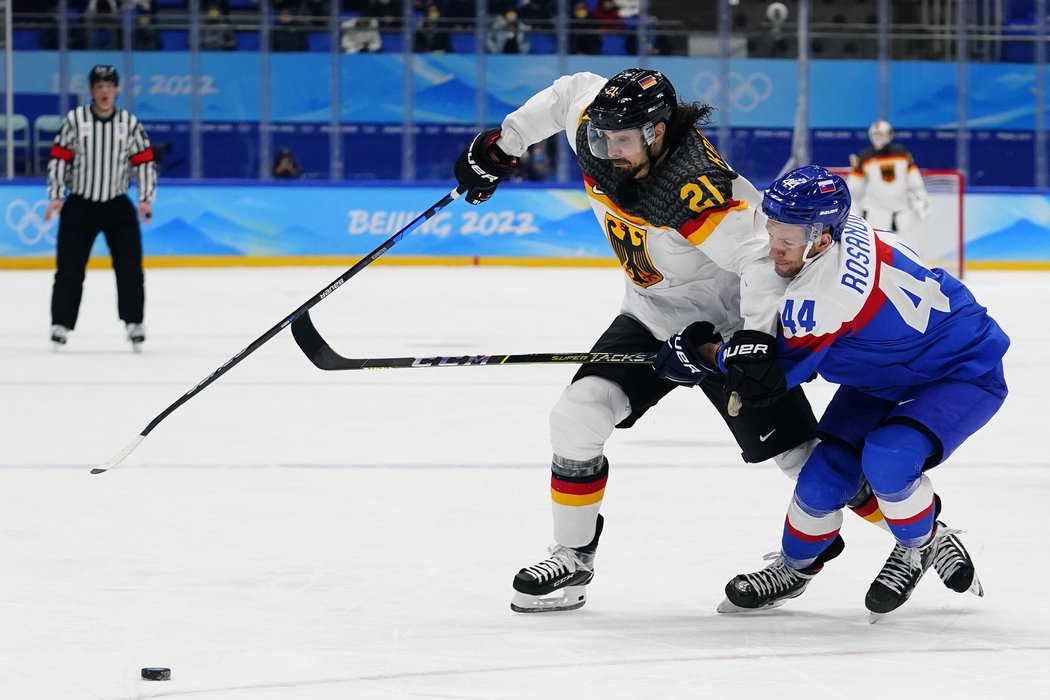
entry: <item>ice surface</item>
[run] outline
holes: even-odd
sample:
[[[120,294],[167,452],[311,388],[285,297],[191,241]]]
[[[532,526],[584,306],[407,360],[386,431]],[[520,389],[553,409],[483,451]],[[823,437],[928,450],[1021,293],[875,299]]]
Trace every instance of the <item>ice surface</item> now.
[[[79,324],[63,352],[53,354],[47,341],[50,272],[3,272],[4,330],[0,346],[0,698],[36,699],[180,697],[197,698],[1043,698],[1050,683],[1050,624],[1045,506],[1050,498],[1047,446],[1046,300],[1050,295],[1050,274],[972,272],[968,282],[1014,340],[1006,365],[1012,393],[1000,415],[933,475],[949,524],[963,529],[988,594],[982,599],[947,591],[931,572],[904,608],[869,626],[862,596],[892,547],[888,535],[848,515],[847,549],[797,600],[764,615],[716,615],[726,580],[762,565],[761,555],[776,548],[791,485],[772,464],[743,466],[727,430],[697,390],[677,390],[630,431],[617,431],[606,450],[613,468],[603,508],[607,522],[588,605],[575,613],[523,616],[509,612],[510,582],[518,568],[541,559],[550,540],[548,411],[574,370],[565,366],[444,368],[324,373],[307,363],[286,330],[162,422],[118,469],[93,477],[88,470],[116,453],[169,404],[335,278],[342,268],[148,270],[146,351],[133,355],[117,320],[111,272],[89,272]],[[315,324],[340,353],[354,356],[585,351],[617,312],[623,276],[616,269],[376,268],[368,268],[314,309]],[[172,667],[171,682],[140,681],[140,667]],[[831,393],[817,383],[808,392],[819,408]]]

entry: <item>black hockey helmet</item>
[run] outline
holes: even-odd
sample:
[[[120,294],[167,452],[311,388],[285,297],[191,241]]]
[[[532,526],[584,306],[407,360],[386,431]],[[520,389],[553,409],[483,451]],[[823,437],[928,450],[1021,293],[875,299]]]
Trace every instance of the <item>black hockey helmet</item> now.
[[[119,75],[115,67],[110,65],[96,65],[91,70],[88,77],[90,86],[93,87],[100,82],[107,82],[111,83],[115,86],[119,86]]]
[[[612,131],[644,127],[648,123],[671,122],[677,110],[677,95],[669,80],[659,71],[632,67],[619,73],[606,82],[585,113],[597,129]]]

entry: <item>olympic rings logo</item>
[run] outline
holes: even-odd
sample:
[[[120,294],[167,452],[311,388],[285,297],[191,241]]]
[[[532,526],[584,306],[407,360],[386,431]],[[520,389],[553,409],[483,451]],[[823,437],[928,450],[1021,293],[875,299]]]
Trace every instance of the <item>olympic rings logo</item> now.
[[[26,200],[17,199],[10,201],[5,213],[5,218],[8,228],[14,231],[25,245],[34,245],[44,239],[49,243],[55,243],[56,239],[52,231],[54,225],[50,222],[45,222],[43,216],[48,204],[48,200],[38,200],[31,205]]]
[[[753,73],[745,77],[741,74],[736,72],[729,72],[729,78],[730,84],[728,92],[728,102],[732,108],[741,112],[751,112],[772,95],[773,85],[771,78],[765,73]],[[726,97],[721,92],[720,80],[714,73],[703,72],[696,74],[693,80],[692,87],[703,102],[711,103],[716,97],[725,102]]]

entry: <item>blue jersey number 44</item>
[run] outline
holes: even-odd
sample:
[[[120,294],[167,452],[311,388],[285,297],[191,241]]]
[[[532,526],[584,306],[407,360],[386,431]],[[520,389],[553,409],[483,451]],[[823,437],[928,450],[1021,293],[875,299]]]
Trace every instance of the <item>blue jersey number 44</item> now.
[[[795,300],[790,298],[785,301],[781,319],[783,327],[793,335],[797,333],[800,326],[804,333],[811,332],[816,327],[815,314],[815,301],[811,299],[802,300],[798,307],[797,316],[795,312]]]

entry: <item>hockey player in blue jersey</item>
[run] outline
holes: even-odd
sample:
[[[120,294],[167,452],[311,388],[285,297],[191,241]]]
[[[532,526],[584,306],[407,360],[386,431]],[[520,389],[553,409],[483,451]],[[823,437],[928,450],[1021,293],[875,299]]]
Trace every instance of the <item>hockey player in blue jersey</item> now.
[[[1007,394],[1002,361],[1010,340],[961,282],[939,269],[930,270],[896,237],[873,229],[863,218],[850,215],[850,193],[842,179],[821,167],[809,166],[794,170],[772,184],[762,199],[770,250],[777,274],[791,281],[779,304],[780,320],[777,338],[756,331],[739,331],[724,345],[707,323],[695,323],[669,340],[676,353],[663,353],[661,373],[675,373],[677,363],[713,368],[715,361],[726,374],[726,394],[731,411],[763,406],[817,374],[840,387],[817,425],[822,440],[800,472],[783,529],[781,552],[769,566],[755,573],[739,575],[729,582],[721,611],[774,607],[801,594],[820,567],[818,556],[839,535],[843,508],[866,479],[897,543],[864,599],[873,621],[903,604],[954,533],[936,519],[935,495],[927,470],[945,460],[999,410]]]

